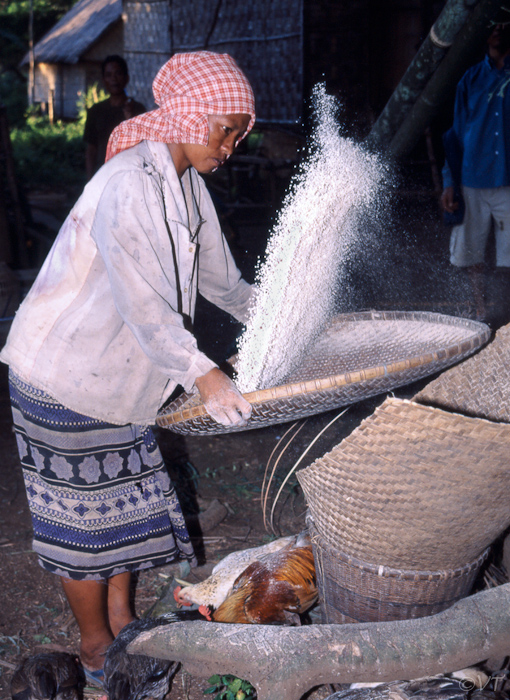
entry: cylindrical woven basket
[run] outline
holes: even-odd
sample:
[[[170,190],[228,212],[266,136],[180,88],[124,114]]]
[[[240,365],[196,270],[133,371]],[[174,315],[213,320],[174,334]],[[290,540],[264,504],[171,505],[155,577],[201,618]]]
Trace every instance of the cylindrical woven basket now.
[[[246,427],[223,426],[209,416],[198,394],[185,393],[161,409],[156,419],[157,425],[181,434],[219,434],[263,427],[295,420],[350,404],[412,382],[441,370],[467,357],[489,340],[490,330],[487,325],[467,319],[426,312],[407,312],[382,311],[342,314],[335,317],[298,367],[287,376],[285,384],[244,394],[253,407],[252,415]]]
[[[398,620],[429,616],[442,611],[469,594],[479,571],[490,550],[487,550],[475,560],[458,569],[427,571],[397,569],[358,560],[337,550],[321,538],[314,526],[313,520],[309,515],[307,522],[311,538],[315,563],[322,622],[326,624],[341,624],[355,622],[374,622]]]

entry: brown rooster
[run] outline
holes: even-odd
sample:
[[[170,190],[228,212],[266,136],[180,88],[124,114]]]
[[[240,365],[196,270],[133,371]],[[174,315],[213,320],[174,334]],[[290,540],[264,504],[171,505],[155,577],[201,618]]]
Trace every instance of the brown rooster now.
[[[307,611],[317,600],[317,591],[314,562],[311,544],[286,549],[267,555],[264,559],[252,563],[236,580],[228,596],[216,610],[198,609],[208,618],[217,622],[257,624],[300,624],[299,615]]]
[[[313,554],[309,537],[306,532],[299,535],[281,539],[257,549],[255,558],[255,549],[232,553],[215,567],[213,575],[200,584],[175,591],[176,600],[182,604],[199,603],[199,612],[208,619],[220,622],[257,624],[300,624],[299,615],[311,607],[317,598],[317,590]],[[245,561],[249,551],[251,561]]]
[[[238,576],[253,562],[262,559],[267,555],[285,548],[299,546],[300,534],[277,539],[260,546],[231,553],[215,565],[210,576],[206,579],[196,584],[185,584],[185,587],[177,587],[174,591],[174,596],[177,603],[186,606],[194,605],[201,606],[207,606],[216,609],[225,600]]]

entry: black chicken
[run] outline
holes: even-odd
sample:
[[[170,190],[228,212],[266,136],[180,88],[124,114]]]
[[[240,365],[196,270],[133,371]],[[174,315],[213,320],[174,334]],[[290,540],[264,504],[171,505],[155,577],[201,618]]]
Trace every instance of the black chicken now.
[[[47,652],[31,656],[23,660],[14,671],[11,681],[11,695],[13,700],[78,700],[82,697],[82,693],[85,682],[84,672],[78,656],[63,652]]]
[[[148,618],[136,620],[124,627],[108,649],[105,659],[104,668],[104,689],[108,696],[109,700],[141,700],[146,697],[161,700],[168,692],[171,679],[178,667],[178,662],[163,660],[141,655],[128,654],[126,650],[128,645],[141,633],[158,627],[180,621],[195,619],[203,619],[198,611],[175,611],[156,618]]]
[[[458,678],[441,675],[408,681],[397,681],[390,683],[383,683],[369,687],[362,687],[345,689],[328,696],[327,700],[508,700],[508,693],[497,688],[496,679],[473,679],[470,674],[462,676],[460,671]]]

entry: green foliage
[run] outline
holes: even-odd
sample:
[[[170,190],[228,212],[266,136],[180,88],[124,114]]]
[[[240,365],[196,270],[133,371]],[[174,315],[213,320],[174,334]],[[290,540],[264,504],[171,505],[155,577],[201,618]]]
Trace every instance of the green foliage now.
[[[19,126],[23,120],[23,113],[26,108],[27,100],[27,83],[25,74],[29,66],[19,66],[29,49],[29,32],[30,0],[0,0],[0,101],[6,108],[8,121],[11,126]],[[54,26],[64,13],[70,9],[76,0],[33,0],[33,27],[35,43]]]
[[[86,93],[79,93],[79,98],[77,102],[78,114],[78,120],[81,125],[84,126],[87,114],[87,110],[93,105],[108,98],[108,93],[103,88],[99,88],[97,82],[88,87]]]
[[[7,67],[16,68],[29,48],[28,34],[30,9],[30,0],[0,0],[0,25],[1,29],[0,36],[0,68],[4,69]],[[75,0],[33,0],[34,20],[34,41],[37,42],[74,4]]]
[[[243,700],[257,697],[255,689],[248,681],[242,680],[232,675],[213,675],[208,681],[211,687],[204,690],[204,694],[209,694],[216,693],[214,700]]]
[[[8,123],[10,127],[19,126],[23,124],[25,119],[25,113],[27,106],[27,89],[26,82],[19,74],[14,71],[6,71],[0,74],[0,103],[5,107],[7,116]]]
[[[83,135],[83,127],[79,122],[67,123],[57,122],[52,125],[46,117],[29,116],[22,128],[11,129],[11,140],[18,179],[28,188],[79,186],[84,185],[86,180]]]
[[[52,125],[47,117],[41,117],[37,106],[25,110],[22,118],[17,119],[10,134],[17,176],[26,188],[81,187],[86,184],[85,163],[85,146],[83,140],[83,132],[87,109],[95,103],[108,97],[107,93],[95,84],[89,87],[86,93],[81,94],[77,104],[79,116],[77,121],[65,123],[58,121]],[[2,84],[0,78],[0,90]]]
[[[34,12],[40,14],[55,14],[61,16],[75,4],[76,0],[33,0],[33,4]],[[0,11],[8,15],[18,15],[22,13],[28,14],[30,9],[31,0],[0,0]]]
[[[34,641],[42,645],[51,643],[53,641],[47,635],[43,634],[34,634],[33,637]]]

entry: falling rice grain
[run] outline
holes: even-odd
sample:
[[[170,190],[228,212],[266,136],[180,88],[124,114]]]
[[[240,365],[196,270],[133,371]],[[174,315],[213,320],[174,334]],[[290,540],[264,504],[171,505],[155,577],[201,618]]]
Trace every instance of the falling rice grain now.
[[[316,125],[313,133],[311,154],[293,180],[269,240],[265,263],[258,270],[256,283],[259,291],[245,331],[240,340],[237,366],[237,385],[243,393],[278,385],[298,364],[307,350],[323,329],[332,314],[340,269],[350,249],[355,243],[362,212],[374,203],[384,181],[385,168],[378,158],[350,140],[341,136],[336,117],[337,106],[333,97],[326,95],[324,86],[320,85],[313,90]]]

